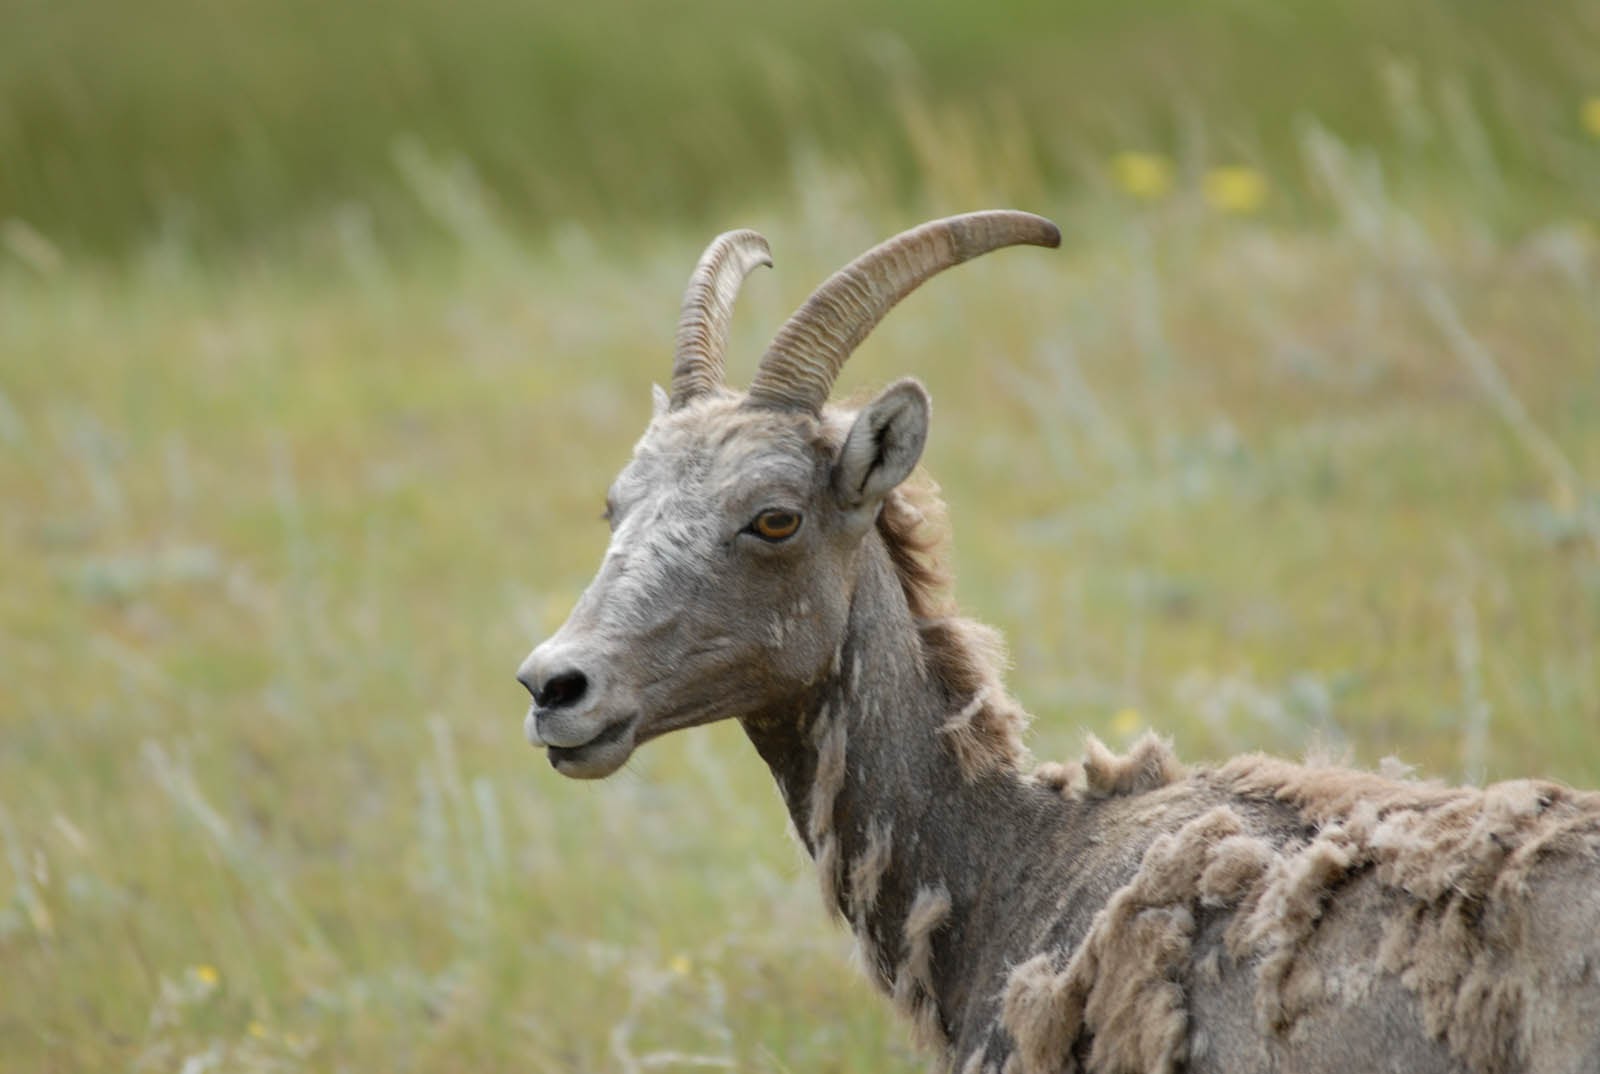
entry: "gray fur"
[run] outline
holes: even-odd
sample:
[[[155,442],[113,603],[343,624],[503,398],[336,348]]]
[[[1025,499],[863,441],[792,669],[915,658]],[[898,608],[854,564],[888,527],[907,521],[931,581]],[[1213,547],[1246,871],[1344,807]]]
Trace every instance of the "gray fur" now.
[[[1600,1071],[1600,795],[1525,780],[1474,790],[1249,756],[1212,768],[1185,768],[1152,736],[1121,758],[1091,739],[1083,762],[1032,767],[1018,737],[1026,718],[999,681],[1000,649],[992,633],[955,615],[940,584],[938,505],[931,492],[901,483],[919,458],[929,419],[926,393],[902,381],[857,414],[746,408],[726,390],[657,412],[611,491],[612,541],[596,577],[560,631],[530,654],[520,676],[535,690],[574,668],[588,679],[580,701],[529,711],[526,731],[565,776],[608,776],[649,738],[696,724],[735,717],[773,773],[803,844],[816,861],[825,907],[848,920],[869,977],[896,1002],[941,1069],[1016,1074],[1074,1071],[1313,1072],[1393,1071],[1558,1074]],[[793,538],[770,544],[748,530],[754,517],[772,508],[803,516]]]

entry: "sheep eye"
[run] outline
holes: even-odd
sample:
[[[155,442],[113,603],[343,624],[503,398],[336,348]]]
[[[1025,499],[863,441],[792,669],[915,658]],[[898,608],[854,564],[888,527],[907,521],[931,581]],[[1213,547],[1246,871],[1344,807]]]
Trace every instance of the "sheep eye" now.
[[[747,531],[768,542],[780,542],[793,536],[799,529],[801,522],[801,516],[795,512],[779,509],[772,509],[760,512],[747,528]]]

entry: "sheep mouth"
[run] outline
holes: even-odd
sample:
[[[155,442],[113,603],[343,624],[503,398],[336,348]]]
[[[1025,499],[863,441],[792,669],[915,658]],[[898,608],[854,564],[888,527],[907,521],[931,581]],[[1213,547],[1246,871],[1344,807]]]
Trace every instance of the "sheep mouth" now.
[[[633,751],[637,714],[630,714],[608,722],[588,741],[576,746],[546,746],[551,766],[564,776],[583,779],[603,778],[620,768]]]

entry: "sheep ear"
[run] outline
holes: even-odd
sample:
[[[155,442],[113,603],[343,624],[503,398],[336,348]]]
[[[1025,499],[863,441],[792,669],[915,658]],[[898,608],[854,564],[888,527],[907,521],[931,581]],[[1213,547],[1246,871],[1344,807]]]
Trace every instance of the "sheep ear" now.
[[[842,505],[848,510],[874,509],[886,494],[908,477],[919,461],[926,441],[930,417],[931,405],[927,391],[915,379],[904,379],[890,386],[859,413],[847,436],[832,474],[833,488]]]
[[[667,392],[658,384],[652,383],[652,420],[659,418],[670,408],[670,398]]]

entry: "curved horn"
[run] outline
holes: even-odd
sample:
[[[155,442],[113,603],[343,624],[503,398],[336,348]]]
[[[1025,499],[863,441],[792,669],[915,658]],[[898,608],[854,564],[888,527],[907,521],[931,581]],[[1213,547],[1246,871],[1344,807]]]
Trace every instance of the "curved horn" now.
[[[755,267],[773,264],[767,242],[760,234],[748,229],[727,232],[714,239],[704,251],[685,292],[677,331],[670,406],[675,409],[723,384],[723,358],[734,301],[744,279]]]
[[[779,330],[763,357],[747,397],[747,406],[820,412],[845,361],[891,308],[924,281],[945,269],[1001,247],[1020,244],[1057,248],[1061,238],[1058,226],[1044,218],[1024,212],[999,210],[970,213],[933,221],[899,234],[866,252],[825,281]]]

